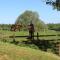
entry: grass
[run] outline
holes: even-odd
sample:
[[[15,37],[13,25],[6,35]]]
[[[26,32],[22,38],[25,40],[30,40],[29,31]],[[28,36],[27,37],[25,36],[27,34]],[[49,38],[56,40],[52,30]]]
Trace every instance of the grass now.
[[[51,53],[44,52],[39,50],[32,49],[27,47],[22,47],[11,44],[0,42],[0,60],[60,60],[60,57],[57,56]]]
[[[16,46],[12,44],[6,43],[1,42],[2,40],[5,41],[11,42],[13,39],[11,38],[9,38],[9,36],[13,36],[15,33],[15,36],[19,36],[22,35],[23,36],[28,35],[28,31],[24,31],[16,32],[6,31],[0,30],[0,41],[1,39],[0,43],[0,60],[60,60],[60,58],[57,56],[51,53],[44,52],[42,51],[33,49],[25,46],[25,47],[20,46],[22,47],[18,46]],[[50,31],[39,32],[39,35],[56,35],[56,36],[42,37],[39,38],[41,39],[44,40],[42,39],[49,40],[56,40],[60,39],[60,36],[57,35],[60,34],[60,32],[52,31],[48,30]],[[15,38],[15,40],[20,42],[23,41],[28,40],[25,38]],[[35,32],[35,36],[37,33],[38,32]]]
[[[29,35],[28,31],[22,31],[18,32],[6,31],[0,30],[0,40],[5,40],[12,41],[11,37],[10,39],[9,36],[13,36],[15,33],[15,36],[19,36],[23,35],[21,36]],[[42,39],[47,40],[56,40],[60,39],[60,36],[57,35],[60,34],[60,32],[58,32],[51,30],[47,30],[49,31],[39,32],[39,35],[55,35],[57,36],[52,36],[44,37],[46,36],[42,37],[39,37],[39,39],[41,39],[44,40]],[[18,41],[28,40],[26,38],[14,38]],[[35,32],[35,36],[37,33],[38,32]]]

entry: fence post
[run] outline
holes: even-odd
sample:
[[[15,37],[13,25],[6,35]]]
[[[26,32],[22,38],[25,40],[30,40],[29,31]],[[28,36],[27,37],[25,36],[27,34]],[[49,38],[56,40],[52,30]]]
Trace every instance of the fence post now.
[[[59,44],[59,57],[60,55],[60,42]]]
[[[37,40],[39,40],[39,35],[37,31]]]
[[[13,42],[15,42],[15,32],[13,35]]]
[[[34,40],[34,32],[30,32],[30,36],[31,40]]]

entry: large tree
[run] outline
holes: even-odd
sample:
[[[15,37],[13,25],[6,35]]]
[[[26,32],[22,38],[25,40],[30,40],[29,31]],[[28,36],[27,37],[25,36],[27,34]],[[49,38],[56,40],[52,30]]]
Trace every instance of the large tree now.
[[[24,29],[27,29],[27,26],[30,24],[31,20],[34,25],[35,27],[35,30],[40,30],[38,31],[46,29],[47,26],[46,25],[43,21],[42,22],[40,18],[39,20],[39,16],[37,12],[29,11],[28,10],[26,11],[20,15],[18,17],[15,23],[16,24],[22,24]]]

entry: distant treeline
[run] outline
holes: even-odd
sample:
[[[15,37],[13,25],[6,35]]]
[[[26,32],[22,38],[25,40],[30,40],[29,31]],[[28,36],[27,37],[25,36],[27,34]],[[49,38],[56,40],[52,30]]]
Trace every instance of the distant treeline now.
[[[53,24],[46,24],[48,25],[48,29],[58,31],[60,31],[60,23],[55,24],[51,23]]]
[[[51,30],[60,31],[60,23],[55,24],[51,23],[53,24],[47,24],[49,30]],[[13,24],[0,24],[0,30],[10,30],[12,25]]]
[[[0,24],[0,30],[10,30],[12,25],[13,24]]]

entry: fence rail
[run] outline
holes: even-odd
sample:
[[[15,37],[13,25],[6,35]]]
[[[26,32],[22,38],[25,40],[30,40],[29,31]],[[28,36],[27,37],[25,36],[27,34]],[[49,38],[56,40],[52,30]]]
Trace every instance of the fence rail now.
[[[37,35],[39,36],[35,35],[31,37],[45,37],[52,36],[56,36],[56,35]],[[24,35],[26,36],[14,36],[16,37],[29,37],[29,35]],[[9,36],[11,39],[13,36]],[[58,36],[60,35],[57,35],[57,37]]]

